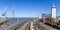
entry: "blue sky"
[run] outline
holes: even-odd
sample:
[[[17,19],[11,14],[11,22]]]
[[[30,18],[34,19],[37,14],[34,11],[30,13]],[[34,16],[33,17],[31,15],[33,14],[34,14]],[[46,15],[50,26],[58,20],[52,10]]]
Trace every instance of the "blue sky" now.
[[[12,17],[12,7],[14,7],[14,11],[15,17],[37,17],[41,15],[43,13],[50,14],[51,12],[51,8],[53,1],[55,3],[57,10],[57,16],[60,16],[60,0],[0,0],[0,17],[2,17],[3,10],[4,10],[6,6],[7,8],[6,9],[7,13],[7,17]]]

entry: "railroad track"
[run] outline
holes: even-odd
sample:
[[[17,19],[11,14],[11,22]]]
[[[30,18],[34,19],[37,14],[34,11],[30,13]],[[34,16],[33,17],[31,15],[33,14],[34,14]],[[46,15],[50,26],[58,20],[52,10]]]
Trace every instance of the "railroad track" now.
[[[25,30],[30,30],[30,25],[32,23],[29,23],[28,25],[27,23]]]
[[[13,30],[30,30],[30,21],[26,21],[28,22],[25,22],[20,25]]]
[[[20,30],[21,27],[24,26],[25,23],[29,21],[30,20],[26,20],[26,21],[15,23],[14,25],[10,26],[3,30]]]

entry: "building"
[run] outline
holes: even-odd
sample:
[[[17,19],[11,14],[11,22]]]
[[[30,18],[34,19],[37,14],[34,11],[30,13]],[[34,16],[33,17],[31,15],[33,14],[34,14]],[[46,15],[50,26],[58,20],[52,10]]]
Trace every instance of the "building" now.
[[[54,3],[52,5],[51,11],[52,9],[52,18],[54,18],[55,20],[56,16],[56,7]]]
[[[52,18],[54,18],[55,23],[56,21],[56,7],[54,3],[53,2],[51,9],[52,14]]]
[[[55,23],[57,18],[56,17],[56,7],[54,3],[53,2],[51,9],[51,14],[43,14],[41,15],[43,16],[39,17],[40,19],[42,17],[43,20],[47,18],[54,18]]]
[[[44,23],[45,21],[45,19],[50,18],[51,18],[51,14],[43,14],[42,13],[41,18],[42,19],[38,20]]]
[[[49,18],[51,18],[51,14],[42,14],[42,18],[44,19]]]
[[[57,16],[56,18],[56,22],[59,22],[60,20],[60,16]]]

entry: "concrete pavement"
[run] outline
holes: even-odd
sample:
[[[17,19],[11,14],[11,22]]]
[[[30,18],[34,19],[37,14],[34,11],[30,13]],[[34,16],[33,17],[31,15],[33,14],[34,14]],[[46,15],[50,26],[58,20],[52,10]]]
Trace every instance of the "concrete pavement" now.
[[[35,25],[38,29],[39,30],[58,30],[51,27],[49,27],[49,26],[42,23],[38,21],[37,22],[36,20]]]

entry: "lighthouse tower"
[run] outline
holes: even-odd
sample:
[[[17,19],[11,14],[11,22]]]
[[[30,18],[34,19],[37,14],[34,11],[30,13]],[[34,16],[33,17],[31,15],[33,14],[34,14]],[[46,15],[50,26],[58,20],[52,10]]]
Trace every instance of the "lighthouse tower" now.
[[[52,9],[51,7],[52,11],[52,18],[54,18],[55,20],[56,16],[56,7],[54,3],[52,5]]]

